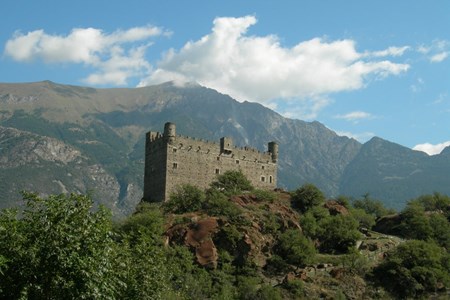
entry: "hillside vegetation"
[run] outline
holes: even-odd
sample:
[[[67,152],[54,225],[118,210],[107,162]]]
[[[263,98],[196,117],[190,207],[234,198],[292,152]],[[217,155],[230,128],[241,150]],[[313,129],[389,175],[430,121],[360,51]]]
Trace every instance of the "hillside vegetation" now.
[[[292,192],[255,190],[240,172],[222,173],[206,192],[190,185],[180,186],[171,196],[169,201],[162,204],[140,203],[133,214],[121,222],[112,224],[110,213],[105,208],[92,209],[93,203],[89,197],[80,195],[53,195],[43,198],[31,193],[24,193],[24,209],[22,215],[13,209],[3,209],[0,215],[0,298],[63,299],[112,299],[391,299],[411,297],[446,297],[450,286],[450,256],[449,252],[450,230],[450,198],[440,194],[426,195],[410,202],[404,211],[394,215],[379,202],[367,196],[351,202],[346,196],[327,201],[320,189],[310,184],[303,185]],[[382,228],[383,233],[374,232],[372,228]]]

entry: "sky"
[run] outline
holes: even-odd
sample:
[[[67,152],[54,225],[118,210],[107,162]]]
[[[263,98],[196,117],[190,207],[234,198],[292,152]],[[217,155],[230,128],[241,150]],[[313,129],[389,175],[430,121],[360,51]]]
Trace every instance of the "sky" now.
[[[340,135],[352,137],[363,143],[375,136],[434,155],[450,144],[450,2],[446,0],[421,1],[417,0],[340,1],[306,0],[267,1],[263,0],[156,1],[52,0],[2,0],[0,24],[0,82],[32,82],[50,80],[58,83],[106,88],[115,87],[138,87],[171,81],[181,86],[187,82],[196,82],[242,101],[258,102],[289,118],[320,122]]]

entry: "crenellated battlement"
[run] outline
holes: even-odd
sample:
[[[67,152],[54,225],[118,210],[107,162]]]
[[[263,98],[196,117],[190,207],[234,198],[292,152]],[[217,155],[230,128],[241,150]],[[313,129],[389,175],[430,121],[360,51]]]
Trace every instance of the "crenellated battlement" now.
[[[276,177],[278,153],[278,145],[274,142],[268,143],[268,151],[263,152],[251,147],[236,147],[230,137],[222,137],[219,142],[210,141],[188,136],[177,135],[175,123],[165,123],[164,132],[148,132],[146,136],[146,150],[144,192],[144,199],[148,201],[162,201],[167,200],[170,193],[177,185],[189,183],[205,189],[220,174],[228,170],[241,170],[253,184],[256,187],[261,188],[272,189],[276,187]]]

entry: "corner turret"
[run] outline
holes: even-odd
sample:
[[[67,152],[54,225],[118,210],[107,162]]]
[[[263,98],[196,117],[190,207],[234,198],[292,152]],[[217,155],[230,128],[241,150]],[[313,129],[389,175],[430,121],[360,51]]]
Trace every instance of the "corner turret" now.
[[[276,163],[278,159],[278,144],[275,142],[273,141],[268,143],[268,149],[269,153],[271,153],[272,158],[272,162]]]
[[[163,136],[165,140],[169,143],[173,143],[175,141],[176,133],[176,126],[174,123],[168,122],[166,123],[165,123]]]

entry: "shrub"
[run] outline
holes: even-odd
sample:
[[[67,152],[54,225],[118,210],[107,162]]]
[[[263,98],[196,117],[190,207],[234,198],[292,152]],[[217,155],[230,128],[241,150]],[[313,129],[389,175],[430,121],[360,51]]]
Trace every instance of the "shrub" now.
[[[327,253],[343,253],[347,252],[349,248],[355,246],[357,240],[362,236],[358,230],[358,222],[350,216],[336,215],[338,216],[333,216],[323,219],[319,222],[318,236],[320,243],[320,250]]]
[[[165,211],[179,214],[188,212],[192,212],[200,210],[204,204],[205,200],[205,193],[197,187],[193,186],[189,184],[185,184],[176,187],[175,191],[169,196],[169,201],[164,204]]]
[[[229,196],[236,195],[240,194],[245,191],[251,191],[254,189],[251,183],[245,176],[241,171],[227,171],[217,177],[217,180],[211,183],[211,187],[221,191],[225,194]]]
[[[357,208],[351,210],[351,214],[358,222],[360,227],[364,227],[368,229],[371,229],[375,224],[375,216],[371,214],[368,214],[365,210]]]
[[[242,211],[222,193],[214,189],[209,189],[206,193],[206,199],[203,204],[203,208],[209,215],[214,216],[223,216],[227,217],[230,221],[239,221]]]
[[[395,211],[391,209],[387,209],[381,201],[373,199],[370,198],[369,194],[365,194],[363,199],[359,200],[354,200],[352,204],[353,204],[353,207],[359,209],[363,209],[365,212],[378,218],[382,216],[395,213]]]
[[[304,213],[310,209],[314,207],[319,206],[323,204],[325,200],[325,198],[323,194],[315,185],[311,184],[305,184],[294,192],[292,196],[292,200],[294,207],[298,209],[300,212]]]
[[[307,238],[303,235],[297,230],[293,229],[289,229],[280,235],[276,249],[278,254],[288,263],[294,265],[298,267],[308,264],[314,261],[316,251],[312,241]]]
[[[419,297],[431,292],[435,292],[439,288],[448,288],[450,285],[450,258],[448,253],[443,249],[433,243],[422,241],[412,240],[405,242],[389,253],[387,257],[374,271],[374,273],[383,285],[390,291],[396,295],[404,298],[411,297]]]
[[[259,189],[256,189],[255,188],[254,193],[258,201],[273,202],[275,201],[277,196],[276,195],[273,191],[263,190]]]

